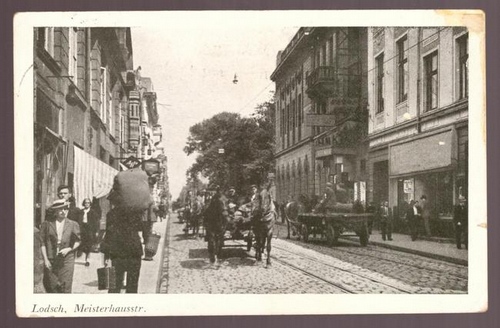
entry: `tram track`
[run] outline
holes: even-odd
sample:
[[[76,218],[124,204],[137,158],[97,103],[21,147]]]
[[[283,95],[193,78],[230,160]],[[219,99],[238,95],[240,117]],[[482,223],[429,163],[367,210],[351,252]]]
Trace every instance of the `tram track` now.
[[[365,254],[369,252],[375,253],[375,250],[365,249],[363,253],[356,252],[351,250],[336,248],[335,251],[340,252],[361,256],[373,258],[379,260],[397,264],[397,265],[401,265],[412,268],[423,270],[431,271],[439,273],[445,273],[460,279],[467,279],[467,275],[456,274],[447,270],[442,270],[416,264],[410,264],[403,261],[399,261],[391,259],[381,256],[376,256],[380,254]],[[447,262],[445,262],[448,266],[452,266],[456,268],[456,269],[460,269],[465,266],[460,267],[459,265],[453,265]],[[386,251],[381,251],[377,250],[377,253],[382,253],[385,255],[391,255],[391,253]],[[414,258],[407,256],[402,255],[409,261],[414,261]]]
[[[302,260],[312,261],[310,262],[318,263],[331,269],[337,270],[342,272],[376,284],[388,287],[407,294],[412,293],[412,291],[407,289],[402,288],[393,284],[387,283],[360,273],[356,273],[351,270],[344,269],[314,258],[309,256],[304,256],[304,254],[300,254]],[[271,258],[281,263],[306,273],[324,281],[324,279],[304,270],[282,260],[278,258],[274,255],[271,255]],[[286,249],[279,246],[273,245],[273,248],[278,249],[282,252],[295,255],[292,251]],[[356,293],[351,291],[337,283],[329,281],[327,281],[331,284],[341,289],[345,290],[349,293]]]
[[[372,277],[341,268],[300,253],[301,261],[306,260],[325,267],[331,270],[335,270],[344,274],[363,280],[371,285],[374,284],[388,288],[400,293],[409,294],[414,291],[409,290],[393,284],[381,281]],[[274,261],[279,263],[284,266],[332,286],[347,294],[357,294],[360,292],[347,287],[343,284],[321,276],[321,275],[312,272],[290,262],[280,258],[276,255],[271,255],[271,259]],[[281,252],[289,254],[293,256],[299,256],[299,255],[285,248],[273,244],[273,249],[277,249]]]
[[[384,261],[388,263],[392,263],[410,268],[421,270],[424,270],[441,274],[445,273],[458,279],[467,279],[468,274],[466,273],[461,274],[459,273],[450,272],[449,267],[451,267],[458,271],[467,267],[466,266],[437,259],[432,259],[434,265],[446,265],[448,268],[442,270],[437,268],[433,268],[428,265],[425,266],[407,262],[416,262],[418,258],[423,258],[430,259],[421,255],[408,254],[403,252],[398,253],[398,258],[403,258],[406,260],[398,260],[390,259],[385,256],[380,256],[383,255],[392,256],[396,250],[388,251],[381,247],[377,247],[377,250],[370,250],[372,246],[364,247],[358,252],[355,251],[356,248],[348,250],[340,247],[328,247],[318,244],[314,244],[318,247],[311,247],[311,244],[305,244],[302,242],[293,240],[292,243],[299,245],[308,249],[314,250],[330,256],[332,252],[356,255],[356,256],[372,258],[379,261]],[[349,239],[343,239],[343,241],[349,244],[355,243]],[[369,251],[372,254],[368,254]]]

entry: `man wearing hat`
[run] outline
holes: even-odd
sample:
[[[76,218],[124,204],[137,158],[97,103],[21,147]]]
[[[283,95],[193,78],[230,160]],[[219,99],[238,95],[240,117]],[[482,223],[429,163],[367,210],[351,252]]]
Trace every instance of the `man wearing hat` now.
[[[80,229],[78,223],[68,219],[69,205],[64,198],[55,201],[50,208],[50,212],[54,214],[54,219],[44,221],[41,226],[40,235],[42,242],[41,250],[45,266],[47,271],[45,275],[48,278],[56,276],[56,279],[46,280],[45,287],[48,292],[56,293],[59,292],[71,294],[75,259],[75,252],[80,244]]]
[[[453,219],[455,228],[456,244],[457,248],[461,249],[462,242],[464,244],[466,249],[468,249],[468,208],[466,202],[466,198],[461,194],[458,199],[459,204],[455,206],[454,211]]]

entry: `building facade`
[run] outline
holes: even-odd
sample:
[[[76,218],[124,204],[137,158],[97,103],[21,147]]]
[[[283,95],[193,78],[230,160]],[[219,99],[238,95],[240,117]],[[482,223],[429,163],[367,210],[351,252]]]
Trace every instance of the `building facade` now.
[[[395,210],[397,221],[401,219],[410,200],[418,200],[425,194],[431,210],[431,232],[436,235],[450,235],[453,231],[451,225],[453,207],[460,194],[467,197],[468,183],[468,36],[466,28],[456,27],[412,28],[401,27],[385,28],[368,28],[368,63],[369,123],[368,198],[377,203],[386,199]]]
[[[137,81],[137,74],[133,69],[133,55],[130,28],[96,28],[46,27],[34,29],[34,148],[35,164],[34,168],[35,184],[35,224],[41,223],[45,218],[46,207],[57,197],[57,186],[66,184],[73,190],[76,206],[80,206],[85,197],[95,198],[103,213],[109,209],[109,203],[105,197],[111,188],[113,179],[120,168],[120,161],[132,154],[142,154],[151,141],[141,137],[141,121],[142,95]],[[147,109],[149,117],[146,123],[151,125],[157,124],[158,114],[154,103]],[[150,99],[150,94],[143,97]],[[153,140],[152,132],[149,137]]]
[[[301,27],[286,48],[278,53],[277,66],[271,77],[276,84],[276,115],[275,119],[276,139],[276,193],[278,201],[298,200],[299,196],[318,197],[324,192],[327,182],[339,184],[348,191],[346,202],[357,200],[365,201],[367,173],[366,169],[367,153],[367,92],[366,81],[367,59],[367,28]]]

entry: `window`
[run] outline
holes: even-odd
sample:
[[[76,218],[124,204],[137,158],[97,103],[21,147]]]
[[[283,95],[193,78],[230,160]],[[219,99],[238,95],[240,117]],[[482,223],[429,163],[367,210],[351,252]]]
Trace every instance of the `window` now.
[[[53,57],[54,55],[54,27],[48,27],[44,28],[39,28],[38,31],[38,46],[44,49]]]
[[[458,72],[459,76],[458,80],[459,84],[459,99],[463,99],[468,97],[468,34],[467,34],[457,39],[458,55]]]
[[[397,78],[398,88],[398,102],[402,102],[407,100],[408,90],[408,52],[407,54],[408,46],[408,41],[407,36],[405,36],[397,42],[397,54],[398,62],[397,60],[398,72]]]
[[[363,159],[361,160],[360,161],[360,174],[364,176],[366,173],[366,161],[367,160]]]
[[[384,111],[384,54],[382,53],[375,59],[376,63],[376,113],[380,113]]]
[[[108,100],[107,111],[107,119],[109,131],[110,134],[114,136],[115,135],[114,126],[114,110],[112,102],[112,96],[109,92],[108,94],[107,99]]]
[[[68,74],[76,85],[77,81],[77,63],[78,61],[77,56],[78,56],[77,52],[77,48],[78,38],[77,29],[75,28],[70,27],[69,30],[69,37],[68,66]]]
[[[425,78],[425,99],[426,103],[425,106],[425,110],[427,111],[438,108],[438,55],[437,51],[429,55],[424,58]]]
[[[105,122],[106,124],[106,116],[107,112],[106,111],[107,101],[106,96],[107,98],[107,92],[106,88],[107,84],[106,68],[101,66],[100,71],[100,100],[99,115],[104,124]]]
[[[124,147],[125,141],[125,118],[122,113],[121,108],[121,102],[120,104],[119,112],[120,114],[120,142],[122,146],[123,147]]]
[[[334,66],[335,54],[335,35],[333,35],[330,40],[329,45],[330,43],[330,55],[329,60],[330,66]]]

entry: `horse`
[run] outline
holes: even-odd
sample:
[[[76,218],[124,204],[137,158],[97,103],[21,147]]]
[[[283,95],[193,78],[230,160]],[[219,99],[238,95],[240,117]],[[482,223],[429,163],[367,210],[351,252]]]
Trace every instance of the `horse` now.
[[[209,204],[203,213],[205,227],[206,229],[206,239],[208,243],[208,250],[210,262],[214,263],[216,259],[220,259],[220,255],[224,240],[224,235],[226,230],[228,213],[227,210],[227,202],[222,194],[217,194],[212,197]]]
[[[271,197],[265,190],[260,194],[260,198],[261,205],[260,210],[256,210],[253,214],[252,219],[252,230],[253,230],[256,242],[256,251],[255,256],[257,261],[262,261],[262,255],[265,247],[267,251],[266,265],[270,267],[271,263],[270,253],[271,251],[271,243],[274,225],[277,218],[276,208],[275,207]]]
[[[271,265],[270,253],[271,251],[271,242],[273,234],[273,230],[277,215],[275,211],[271,211],[264,215],[259,219],[255,219],[253,223],[253,230],[256,242],[256,254],[255,256],[257,261],[262,261],[262,255],[265,247],[267,252],[266,265]]]

